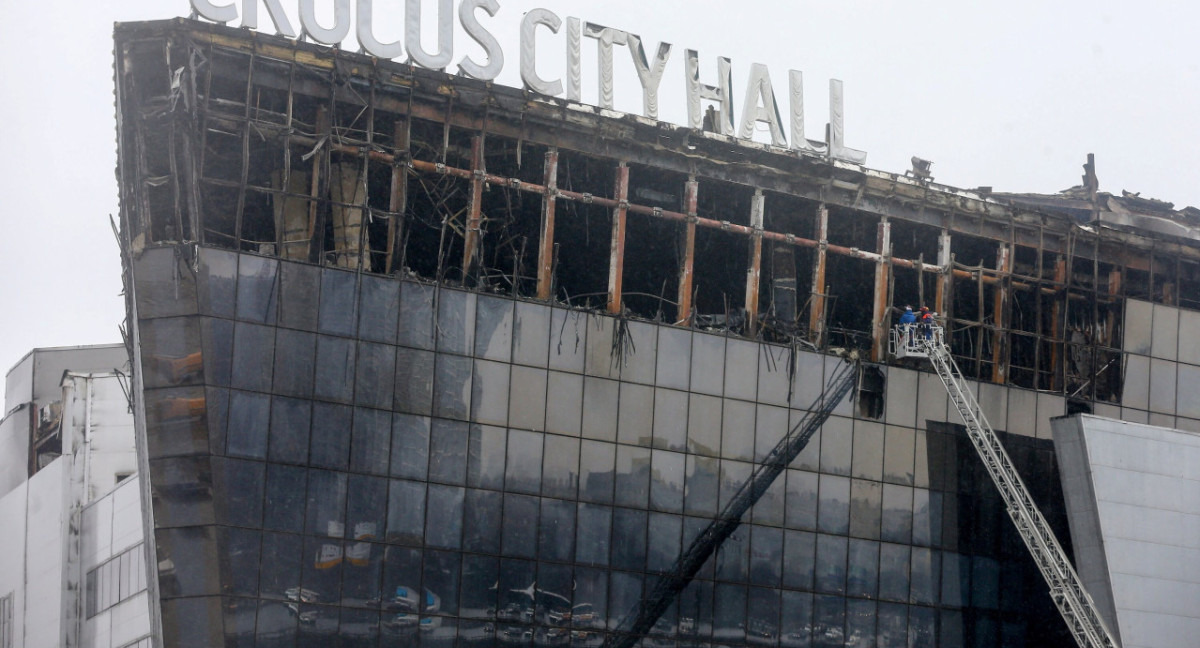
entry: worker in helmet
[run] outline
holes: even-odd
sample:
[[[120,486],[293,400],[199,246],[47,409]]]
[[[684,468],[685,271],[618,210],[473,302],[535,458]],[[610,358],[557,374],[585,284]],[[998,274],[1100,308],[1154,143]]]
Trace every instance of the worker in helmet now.
[[[905,346],[911,346],[912,342],[913,330],[918,319],[911,306],[906,305],[904,311],[901,315],[899,321],[904,340],[903,342]]]
[[[935,322],[934,315],[927,306],[922,306],[920,309],[920,314],[918,318],[919,325],[925,339],[930,339],[932,336],[932,328]]]

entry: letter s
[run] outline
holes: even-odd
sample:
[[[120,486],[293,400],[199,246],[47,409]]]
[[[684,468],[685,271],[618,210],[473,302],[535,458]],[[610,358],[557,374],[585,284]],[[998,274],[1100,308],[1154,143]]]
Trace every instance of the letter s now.
[[[459,20],[467,34],[483,48],[488,57],[487,65],[481,66],[466,55],[458,64],[462,71],[471,77],[482,80],[494,80],[502,71],[504,63],[504,55],[500,44],[495,37],[480,24],[475,15],[476,9],[483,9],[490,17],[494,17],[500,8],[499,0],[464,0],[459,7]]]

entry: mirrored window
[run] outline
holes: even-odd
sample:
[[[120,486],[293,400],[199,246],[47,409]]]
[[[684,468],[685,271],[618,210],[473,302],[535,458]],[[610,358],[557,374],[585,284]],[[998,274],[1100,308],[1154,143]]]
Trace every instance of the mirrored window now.
[[[588,440],[581,441],[579,484],[579,496],[581,500],[603,503],[611,503],[614,495],[616,446],[614,444]]]
[[[357,322],[357,275],[353,272],[324,268],[321,272],[321,284],[319,318],[319,330],[323,333],[348,336],[354,335]]]
[[[607,565],[609,558],[609,546],[612,523],[612,508],[605,506],[601,506],[578,503],[577,548],[576,561],[584,564]]]
[[[319,402],[314,402],[313,407],[310,453],[310,465],[342,470],[348,467],[353,409],[348,406]]]
[[[390,466],[390,474],[395,477],[403,477],[415,479],[425,479],[427,474],[430,430],[430,418],[403,414],[395,414],[392,418],[392,436]]]
[[[538,538],[538,555],[540,559],[564,562],[570,562],[574,557],[574,545],[576,534],[576,503],[557,499],[543,498],[541,504]]]
[[[355,379],[354,402],[360,405],[388,410],[392,408],[394,393],[395,362],[396,358],[395,347],[382,344],[359,342],[358,349],[357,370]]]
[[[379,474],[388,474],[391,437],[392,417],[390,412],[359,407],[354,409],[353,431],[350,468],[355,471]]]
[[[394,389],[394,408],[399,411],[411,413],[428,415],[432,413],[432,401],[435,355],[430,352],[398,347],[396,355],[396,373]]]
[[[400,282],[390,278],[379,277],[363,274],[361,278],[359,289],[360,293],[360,305],[358,335],[363,339],[394,345],[396,341],[398,318],[400,309]]]
[[[434,330],[436,315],[433,308],[435,287],[423,284],[406,282],[401,287],[401,299],[399,315],[398,344],[405,346],[420,349],[432,350],[434,346]]]
[[[465,422],[440,419],[432,419],[430,445],[429,478],[434,481],[452,484],[465,484],[469,429]]]
[[[499,492],[469,489],[465,495],[464,518],[464,531],[463,550],[498,554],[500,550],[500,530],[502,525],[503,495]]]
[[[322,335],[318,336],[314,390],[314,395],[320,399],[343,403],[352,403],[355,374],[355,343],[350,339]]]
[[[879,565],[879,543],[871,540],[863,540],[853,538],[849,540],[848,551],[847,595],[872,598],[877,597]]]
[[[464,489],[460,487],[430,484],[428,492],[428,505],[426,511],[425,542],[428,546],[453,549],[460,547],[461,542]]]
[[[543,434],[519,430],[510,430],[508,434],[508,448],[506,468],[505,487],[510,491],[537,494],[540,490],[542,475]]]

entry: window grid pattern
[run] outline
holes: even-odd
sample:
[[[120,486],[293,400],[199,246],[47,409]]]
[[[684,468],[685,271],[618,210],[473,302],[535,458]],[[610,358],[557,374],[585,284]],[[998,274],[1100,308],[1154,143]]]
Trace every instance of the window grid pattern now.
[[[128,599],[146,589],[144,542],[140,543],[128,549],[88,572],[86,583],[86,618],[93,617]]]
[[[13,593],[0,597],[0,648],[12,648],[14,641],[13,598]]]
[[[138,296],[158,546],[164,617],[166,635],[207,641],[196,619],[222,614],[225,633],[256,638],[258,645],[319,645],[336,635],[357,646],[515,642],[598,644],[719,510],[818,392],[829,358],[798,352],[794,384],[787,379],[788,349],[635,321],[614,338],[614,320],[582,312],[201,247],[196,302],[200,317],[177,311],[177,299]],[[1061,625],[966,438],[949,425],[924,430],[852,418],[848,401],[765,496],[654,631],[664,640],[731,645],[1024,645],[1030,633]],[[1031,491],[1065,538],[1053,453],[1048,441],[1006,436],[1016,463],[1033,476]],[[170,250],[148,250],[141,262],[168,266],[146,274],[165,277],[176,260]],[[179,362],[202,350],[202,364]]]

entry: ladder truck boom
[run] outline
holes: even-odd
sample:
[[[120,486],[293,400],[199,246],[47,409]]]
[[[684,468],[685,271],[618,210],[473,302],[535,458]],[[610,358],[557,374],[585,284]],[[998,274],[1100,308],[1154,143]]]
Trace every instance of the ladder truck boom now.
[[[1097,608],[1048,524],[1036,506],[1007,453],[989,423],[945,343],[942,328],[937,326],[902,325],[891,330],[889,345],[896,358],[913,357],[928,358],[961,416],[973,445],[1004,501],[1010,517],[1046,582],[1053,600],[1080,648],[1120,648],[1099,614]]]

